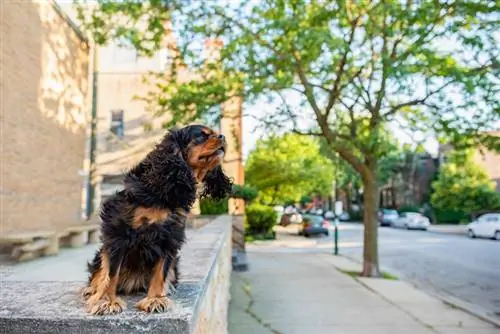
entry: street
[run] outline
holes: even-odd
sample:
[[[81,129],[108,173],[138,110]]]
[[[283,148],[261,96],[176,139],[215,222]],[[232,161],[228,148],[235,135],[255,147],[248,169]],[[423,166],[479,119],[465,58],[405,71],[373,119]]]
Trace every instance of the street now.
[[[379,227],[379,252],[381,268],[389,271],[393,269],[392,273],[424,290],[452,296],[481,307],[500,319],[500,242],[486,239],[469,239],[465,236],[419,231],[410,231],[385,227]],[[287,251],[310,252],[332,252],[333,246],[333,237],[320,237],[308,239],[303,237],[293,235],[293,229],[278,229],[278,238],[277,243]],[[340,254],[360,261],[362,257],[363,226],[359,224],[341,223],[340,234]]]

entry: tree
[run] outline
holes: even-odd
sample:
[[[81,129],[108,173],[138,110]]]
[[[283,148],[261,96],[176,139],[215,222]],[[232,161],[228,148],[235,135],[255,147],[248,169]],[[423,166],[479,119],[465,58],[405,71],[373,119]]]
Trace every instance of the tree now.
[[[495,15],[499,8],[495,2],[466,0],[382,1],[364,1],[270,0],[233,2],[156,0],[142,3],[131,0],[114,3],[109,0],[100,0],[101,7],[86,23],[100,42],[117,37],[129,37],[138,50],[148,50],[158,45],[163,33],[158,24],[162,19],[170,19],[179,43],[172,47],[174,58],[170,72],[159,77],[153,89],[146,98],[155,113],[170,112],[173,122],[198,118],[203,114],[215,112],[215,107],[235,94],[249,101],[264,95],[282,102],[277,110],[267,110],[262,120],[266,125],[291,128],[297,133],[324,137],[330,148],[360,174],[364,190],[364,256],[362,276],[379,276],[376,214],[378,202],[377,170],[382,158],[391,151],[381,140],[385,123],[398,119],[417,127],[432,127],[460,148],[480,142],[497,147],[498,139],[481,133],[499,118],[498,80],[499,50],[494,37],[499,25]],[[215,61],[207,63],[203,58],[203,42],[208,38],[219,38],[224,43]],[[113,14],[127,16],[134,23],[145,12],[147,35],[126,19],[124,24],[111,24]],[[182,66],[191,68],[197,75],[194,79],[179,78],[175,75]]]
[[[281,136],[273,136],[257,142],[256,147],[249,155],[245,170],[246,182],[258,190],[263,201],[269,204],[275,204],[290,201],[299,201],[302,195],[315,193],[321,195],[330,194],[334,173],[333,164],[319,153],[319,144],[314,138],[292,134],[286,134]]]
[[[496,210],[500,209],[500,196],[495,190],[495,186],[483,169],[473,161],[472,152],[454,152],[449,155],[447,162],[441,168],[437,179],[433,184],[434,192],[431,197],[431,203],[435,209],[446,211],[464,212],[469,215],[485,210]]]

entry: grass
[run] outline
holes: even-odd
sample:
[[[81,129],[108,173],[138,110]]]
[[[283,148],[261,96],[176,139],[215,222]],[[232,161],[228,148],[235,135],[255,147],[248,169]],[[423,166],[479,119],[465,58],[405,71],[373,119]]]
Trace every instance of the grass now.
[[[389,280],[398,280],[398,277],[387,272],[381,272],[381,278]],[[354,278],[359,277],[361,273],[357,271],[343,270],[339,270],[342,272]]]

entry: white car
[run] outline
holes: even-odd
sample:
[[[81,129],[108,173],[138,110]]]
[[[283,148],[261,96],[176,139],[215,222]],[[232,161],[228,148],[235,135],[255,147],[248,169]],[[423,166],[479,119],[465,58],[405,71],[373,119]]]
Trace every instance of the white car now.
[[[493,213],[489,214],[484,214],[474,221],[467,225],[467,232],[470,238],[480,237],[492,238],[500,241],[500,214]]]
[[[415,229],[426,230],[430,224],[429,219],[421,214],[416,212],[405,212],[400,214],[398,218],[391,222],[391,227],[397,227],[409,229]]]

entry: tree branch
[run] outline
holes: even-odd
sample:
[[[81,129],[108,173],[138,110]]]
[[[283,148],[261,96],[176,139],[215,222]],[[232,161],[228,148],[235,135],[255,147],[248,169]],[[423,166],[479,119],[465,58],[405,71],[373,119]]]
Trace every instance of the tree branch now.
[[[351,45],[354,39],[355,33],[359,19],[359,16],[351,22],[351,28],[345,49],[341,59],[337,73],[332,90],[331,90],[329,98],[328,103],[325,110],[326,116],[327,118],[335,102],[338,98],[341,92],[340,85],[345,69],[348,54],[351,50]]]
[[[455,82],[455,80],[450,80],[450,81],[443,85],[437,89],[428,93],[425,97],[419,99],[415,99],[393,106],[389,111],[384,114],[383,114],[382,118],[385,118],[393,115],[399,111],[400,109],[411,106],[420,105],[424,105],[429,98],[434,95],[438,93],[451,84]]]
[[[375,105],[372,111],[371,110],[372,116],[371,123],[374,124],[379,121],[380,110],[383,99],[385,95],[385,91],[388,74],[389,61],[388,58],[388,41],[386,21],[387,18],[385,10],[384,12],[382,26],[382,36],[383,42],[381,55],[382,59],[382,75],[380,88],[376,95],[377,95]]]
[[[295,66],[297,74],[301,83],[305,90],[304,93],[308,101],[316,115],[316,117],[323,120],[325,115],[322,114],[314,96],[314,93],[311,88],[312,87],[309,83],[307,78],[304,72],[303,64],[299,53],[296,49],[294,45],[292,45],[292,54],[295,60]]]

